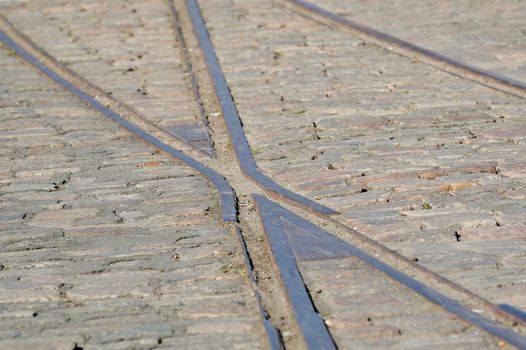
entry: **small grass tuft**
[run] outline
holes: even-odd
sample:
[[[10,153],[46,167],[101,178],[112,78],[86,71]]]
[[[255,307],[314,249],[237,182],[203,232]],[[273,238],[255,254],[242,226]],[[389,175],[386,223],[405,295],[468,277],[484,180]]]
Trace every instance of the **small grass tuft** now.
[[[284,55],[282,51],[276,50],[274,50],[273,55],[274,60],[276,60],[283,56]]]
[[[303,110],[292,111],[291,113],[295,115],[302,115],[306,113],[308,111],[305,109]]]
[[[16,52],[14,50],[10,49],[6,49],[6,53],[7,57],[12,57],[16,56]]]
[[[221,272],[225,273],[229,273],[235,270],[234,269],[234,268],[232,264],[227,264],[229,265],[224,265],[218,270]]]

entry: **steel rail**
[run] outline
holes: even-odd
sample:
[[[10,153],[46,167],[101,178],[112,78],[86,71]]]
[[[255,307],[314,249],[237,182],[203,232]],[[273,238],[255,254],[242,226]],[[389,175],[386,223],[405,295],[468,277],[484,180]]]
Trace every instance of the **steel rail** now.
[[[523,310],[511,305],[507,304],[499,304],[499,307],[505,311],[510,313],[514,315],[522,320],[526,322],[526,311],[523,311]]]
[[[304,343],[309,350],[316,350],[320,349],[329,350],[335,350],[336,346],[321,316],[317,311],[303,280],[296,263],[297,258],[294,253],[287,239],[280,221],[280,216],[285,216],[294,215],[278,205],[259,195],[253,194],[257,209],[271,253],[273,262],[278,271],[279,276],[287,298],[293,313]]]
[[[194,29],[203,52],[209,73],[214,85],[216,92],[229,133],[229,137],[243,172],[254,180],[257,184],[275,194],[279,199],[298,204],[305,209],[333,223],[368,245],[380,250],[384,254],[398,260],[410,268],[416,270],[435,282],[445,285],[454,290],[477,300],[494,313],[508,322],[513,323],[526,324],[523,320],[515,314],[501,308],[491,302],[421,265],[415,263],[409,259],[393,251],[372,239],[354,230],[348,226],[327,215],[336,213],[333,209],[321,206],[324,210],[317,210],[310,205],[312,203],[320,205],[313,201],[283,188],[261,173],[258,168],[243,130],[242,123],[217,57],[198,4],[196,0],[186,0],[187,9],[193,23]]]
[[[194,30],[199,42],[215,92],[229,135],[230,141],[238,160],[238,162],[243,173],[264,189],[272,193],[281,199],[298,204],[307,209],[323,214],[335,214],[336,211],[291,191],[284,188],[265,175],[260,171],[254,158],[247,139],[244,133],[242,123],[234,101],[220,65],[206,27],[199,7],[196,0],[186,0],[187,10],[192,21]]]
[[[471,64],[463,62],[423,47],[411,43],[343,17],[335,13],[320,7],[306,0],[286,0],[312,13],[344,26],[350,29],[362,39],[370,41],[374,44],[390,51],[394,51],[405,56],[419,59],[451,74],[474,81],[489,87],[518,96],[526,98],[526,83],[522,81],[516,80],[498,73],[480,68]]]
[[[332,340],[320,316],[315,310],[314,305],[305,286],[297,265],[297,260],[315,260],[337,258],[348,256],[357,258],[385,274],[385,275],[417,293],[429,301],[439,306],[471,324],[521,349],[526,349],[526,337],[516,332],[510,328],[501,326],[494,321],[467,307],[399,270],[381,261],[353,245],[335,236],[273,202],[259,195],[253,195],[273,257],[274,262],[280,272],[281,278],[305,341],[309,349],[333,349]],[[287,220],[309,234],[302,233],[296,244],[300,251],[295,250],[292,246],[291,240],[285,232],[281,218]]]
[[[97,101],[94,97],[83,91],[67,79],[63,78],[60,74],[46,66],[44,63],[24,49],[2,30],[0,30],[0,41],[14,51],[22,58],[36,68],[41,72],[83,101],[112,120],[119,125],[135,135],[142,140],[160,149],[194,169],[205,176],[217,190],[220,194],[221,200],[222,220],[226,222],[237,222],[237,213],[235,192],[223,177],[215,171],[189,156],[169,145],[130,122],[114,111]]]

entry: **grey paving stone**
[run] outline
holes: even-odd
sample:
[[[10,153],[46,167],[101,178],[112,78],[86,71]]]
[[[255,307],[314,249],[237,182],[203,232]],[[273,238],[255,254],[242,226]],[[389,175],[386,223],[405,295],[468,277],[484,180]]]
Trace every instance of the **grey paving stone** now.
[[[485,69],[496,71],[518,80],[526,80],[526,62],[524,56],[525,44],[524,37],[526,30],[523,19],[526,15],[526,6],[521,2],[473,2],[469,0],[436,2],[430,1],[369,1],[365,2],[345,1],[325,1],[315,0],[311,2],[344,16],[402,39],[478,66]]]
[[[218,207],[217,196],[207,182],[192,170],[138,142],[41,75],[0,48],[0,91],[0,115],[2,130],[15,130],[1,145],[7,149],[0,157],[3,179],[0,188],[0,348],[11,349],[73,349],[77,346],[86,349],[170,348],[174,346],[202,348],[211,342],[222,348],[261,348],[263,344],[259,314],[246,279],[237,272],[224,272],[223,265],[241,264],[236,240],[214,214]],[[34,132],[39,125],[45,126],[46,137]],[[24,106],[17,107],[15,100],[25,100]]]
[[[524,138],[523,101],[371,47],[348,34],[321,26],[269,1],[200,1],[227,80],[236,100],[249,142],[261,169],[282,185],[340,211],[339,220],[494,302],[526,307],[524,296]],[[203,178],[141,145],[23,65],[7,54],[0,61],[0,68],[7,78],[0,87],[0,137],[8,146],[0,154],[9,171],[0,171],[0,209],[8,208],[0,227],[2,276],[0,334],[5,335],[5,346],[36,346],[35,337],[46,339],[55,347],[86,344],[93,348],[258,348],[263,340],[254,302],[237,273],[223,273],[225,266],[237,262],[229,232],[216,226],[217,200]],[[163,126],[195,123],[195,105],[172,32],[168,7],[162,0],[132,1],[116,5],[108,1],[38,1],[22,5],[2,4],[11,21],[57,59]],[[308,285],[340,348],[443,348],[450,345],[465,349],[502,347],[502,343],[444,314],[365,267],[324,260],[302,266]],[[447,42],[453,55],[460,52],[457,43],[467,40],[464,33]],[[464,29],[481,29],[481,11]],[[479,62],[501,70],[500,65],[490,55]],[[375,16],[385,15],[376,3],[372,8]],[[504,42],[508,53],[521,46]],[[515,69],[519,72],[522,58],[514,56]],[[506,26],[497,36],[508,39]]]
[[[269,2],[253,1],[203,1],[201,6],[226,77],[237,103],[247,137],[260,167],[277,182],[341,212],[341,219],[368,236],[436,271],[474,292],[496,303],[509,303],[524,309],[526,305],[519,294],[508,291],[526,288],[522,281],[526,270],[515,265],[503,266],[502,261],[520,259],[526,250],[525,241],[512,233],[524,224],[524,135],[523,100],[445,73],[377,48],[365,45],[348,33],[328,28]],[[491,235],[495,228],[510,229],[511,236],[504,250],[500,244],[503,233]],[[475,231],[485,237],[486,244],[471,245],[471,237],[462,233]],[[451,261],[458,261],[472,278],[461,278]],[[512,284],[485,278],[497,271]]]

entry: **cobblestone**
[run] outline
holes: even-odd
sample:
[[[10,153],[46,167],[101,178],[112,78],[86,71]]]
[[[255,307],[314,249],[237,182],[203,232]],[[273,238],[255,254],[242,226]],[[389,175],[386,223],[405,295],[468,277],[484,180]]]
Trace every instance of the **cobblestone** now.
[[[145,146],[79,102],[72,96],[1,49],[0,64],[1,84],[0,111],[2,115],[0,127],[7,140],[0,159],[3,168],[0,192],[0,242],[0,348],[73,349],[79,347],[87,349],[171,348],[175,347],[212,348],[262,348],[262,329],[256,303],[243,277],[234,269],[230,272],[223,269],[225,265],[242,266],[235,239],[228,229],[219,226],[217,196],[204,179],[187,168]]]
[[[406,290],[402,287],[383,278],[382,274],[354,258],[344,258],[346,259],[303,262],[301,266],[303,275],[307,282],[316,303],[339,347],[343,349],[370,349],[375,348],[416,349],[424,346],[441,350],[446,346],[469,349],[474,348],[499,348],[498,341],[484,335],[477,329],[464,323],[436,306],[427,302],[420,296]]]
[[[524,202],[515,194],[524,192],[523,162],[524,140],[523,101],[376,48],[367,46],[347,33],[333,30],[266,2],[246,1],[202,1],[201,5],[222,65],[237,103],[247,136],[260,167],[276,181],[341,212],[341,219],[389,247],[496,303],[509,303],[525,309],[526,303],[520,294],[505,291],[524,287],[525,269],[518,266],[503,266],[503,261],[519,261],[524,257],[525,239],[489,235],[495,227],[513,228],[524,224]],[[471,241],[463,232],[476,230],[482,234],[488,232],[486,240]],[[484,277],[498,275],[502,282]]]
[[[526,283],[525,188],[523,100],[368,45],[348,33],[316,23],[280,5],[281,1],[229,0],[199,0],[208,29],[240,113],[247,138],[261,170],[284,187],[340,211],[334,218],[497,304],[506,303],[526,310]],[[0,52],[0,141],[7,146],[0,149],[0,246],[0,348],[115,349],[142,348],[262,348],[265,338],[258,309],[230,231],[219,223],[219,198],[201,176],[134,139],[18,60],[8,49]],[[201,143],[205,132],[167,2],[160,0],[114,2],[102,0],[77,1],[39,0],[30,2],[0,1],[0,8],[19,29],[64,64],[172,134]],[[309,292],[339,348],[503,348],[507,344],[454,316],[353,258],[299,262]],[[518,22],[522,8],[517,2],[489,20],[488,11],[504,4],[483,4],[472,11],[470,2],[388,4],[320,1],[316,2],[375,28],[478,65],[518,78],[524,71]],[[263,239],[249,198],[255,187],[242,181],[240,172],[224,170],[234,156],[218,119],[211,121],[220,153],[207,164],[222,170],[240,197],[239,219],[255,263],[255,270],[265,303],[279,328],[287,346],[298,344],[293,322],[275,284],[262,243]],[[432,22],[424,14],[432,5],[438,14]],[[412,6],[419,16],[406,19],[407,6]],[[504,19],[508,20],[497,32],[488,30]],[[205,108],[216,108],[210,95]],[[190,58],[199,62],[199,53],[193,51]],[[189,34],[191,51],[196,41]],[[182,12],[183,1],[174,2]],[[199,83],[208,79],[198,74]]]
[[[482,68],[498,72],[518,80],[526,80],[526,62],[524,57],[526,28],[523,19],[526,15],[526,7],[521,1],[513,2],[474,2],[469,0],[453,1],[449,0],[438,3],[431,1],[369,1],[365,2],[347,1],[323,1],[315,0],[311,2],[356,21],[404,40],[478,66]]]
[[[135,1],[120,4],[116,7],[113,1],[73,1],[66,4],[60,1],[38,1],[19,7],[9,8],[9,17],[27,34],[53,56],[58,57],[62,63],[118,99],[131,106],[147,119],[156,123],[170,133],[183,138],[208,150],[202,141],[206,136],[191,87],[190,78],[185,70],[181,52],[180,43],[176,41],[172,15],[166,2],[161,0]],[[32,26],[36,22],[40,23],[39,29]]]

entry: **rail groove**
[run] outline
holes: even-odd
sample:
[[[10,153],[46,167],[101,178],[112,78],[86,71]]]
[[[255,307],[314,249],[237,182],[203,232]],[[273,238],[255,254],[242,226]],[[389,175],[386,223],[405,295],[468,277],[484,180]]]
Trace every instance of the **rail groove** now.
[[[190,56],[180,23],[178,12],[173,1],[174,0],[169,0],[168,3],[172,15],[176,37],[180,44],[182,53],[187,71],[190,77],[192,89],[197,105],[200,119],[203,124],[208,141],[212,148],[210,155],[211,157],[215,157],[214,144],[209,131],[207,118],[205,109],[200,90],[193,68]]]
[[[313,201],[284,188],[273,181],[259,170],[244,132],[241,120],[216,55],[198,5],[196,0],[186,0],[187,8],[193,24],[195,33],[198,38],[214,88],[228,131],[231,143],[241,168],[244,174],[253,180],[264,189],[277,196],[278,198],[301,205],[303,207],[322,214],[336,214],[334,210]]]
[[[526,338],[510,329],[500,326],[494,321],[472,311],[454,300],[366,253],[362,250],[338,238],[273,202],[259,195],[254,195],[255,200],[275,261],[283,276],[292,271],[294,282],[290,285],[285,284],[289,296],[294,287],[301,298],[290,301],[295,310],[297,322],[303,325],[305,343],[311,348],[331,349],[335,346],[322,320],[309,309],[301,309],[306,303],[312,305],[296,265],[295,258],[289,254],[290,248],[280,232],[280,216],[303,227],[334,249],[327,254],[342,254],[359,258],[454,314],[520,348],[526,348]],[[506,306],[497,306],[477,296],[437,274],[414,263],[330,217],[336,211],[281,187],[263,174],[258,168],[243,130],[242,123],[217,58],[198,6],[196,0],[186,0],[187,7],[207,65],[228,131],[231,143],[243,173],[264,189],[282,200],[295,204],[341,227],[368,244],[385,252],[441,283],[447,284],[451,288],[483,301],[496,314],[503,317],[521,318],[525,316]],[[229,222],[237,222],[236,199],[234,191],[225,179],[219,173],[162,141],[124,118],[116,111],[105,106],[89,93],[83,90],[44,63],[17,43],[0,26],[0,40],[36,68],[76,96],[144,141],[161,149],[206,176],[218,190],[221,196],[222,221]],[[269,316],[263,305],[247,247],[240,229],[236,226],[236,232],[250,280],[253,287],[270,345],[272,349],[282,349],[278,332],[269,320]],[[370,29],[374,39],[378,33],[378,40],[398,40],[401,47],[410,50],[420,49],[423,56],[427,50]],[[508,92],[512,87],[526,93],[526,83],[502,80],[489,76],[493,85],[497,82],[508,87]],[[203,117],[205,117],[203,107],[199,100],[199,89],[193,77],[192,86]],[[476,75],[485,76],[478,68],[469,66],[476,69],[472,73]],[[177,13],[171,0],[170,0],[173,13],[177,21]],[[185,58],[191,73],[190,61],[186,51]],[[309,3],[302,0],[291,0],[296,4]],[[315,329],[317,337],[311,338],[310,333]],[[4,28],[8,22],[0,16]],[[447,57],[438,55],[435,59],[442,60]],[[289,264],[292,270],[282,266]]]
[[[238,241],[241,248],[244,262],[253,291],[255,297],[258,303],[259,310],[267,336],[268,344],[272,350],[283,350],[284,346],[278,331],[271,322],[270,317],[265,307],[259,290],[257,284],[257,280],[253,269],[253,265],[244,238],[238,225],[235,229]]]
[[[314,310],[302,280],[296,264],[296,260],[313,260],[354,256],[378,270],[394,280],[411,289],[425,298],[470,323],[520,348],[526,348],[526,338],[508,328],[502,326],[441,293],[392,267],[360,249],[325,231],[273,202],[258,195],[254,195],[258,209],[274,256],[274,260],[279,269],[284,284],[287,290],[291,303],[301,327],[306,342],[311,349],[331,349],[329,339],[325,333],[323,321]],[[312,236],[295,245],[303,248],[303,252],[293,252],[290,241],[286,237],[280,218],[284,218],[307,232]]]
[[[0,41],[13,50],[21,57],[40,71],[80,99],[118,124],[132,133],[145,142],[150,144],[160,149],[201,173],[210,181],[220,194],[221,200],[222,220],[225,222],[237,222],[236,197],[234,191],[224,178],[219,174],[198,161],[162,141],[156,137],[146,132],[138,126],[130,122],[114,111],[105,106],[94,98],[94,97],[83,91],[71,82],[63,77],[58,73],[47,66],[42,62],[19,45],[1,29],[0,31]],[[0,17],[0,21],[6,21],[6,20]]]
[[[335,13],[320,7],[305,0],[285,0],[288,2],[310,13],[345,27],[355,35],[361,39],[380,47],[418,60],[454,75],[471,80],[494,89],[521,97],[526,98],[526,83],[511,78],[461,61],[400,39],[343,17]]]

